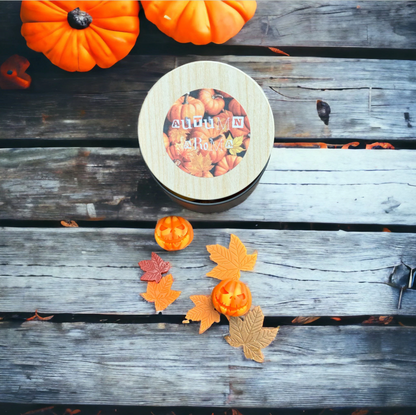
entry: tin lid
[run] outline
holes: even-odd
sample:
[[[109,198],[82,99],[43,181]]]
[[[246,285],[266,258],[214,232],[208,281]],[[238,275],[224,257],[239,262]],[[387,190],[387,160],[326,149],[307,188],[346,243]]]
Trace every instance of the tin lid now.
[[[251,184],[261,173],[269,160],[274,140],[274,123],[272,111],[264,92],[256,82],[242,71],[229,65],[217,62],[201,61],[184,65],[163,76],[150,90],[141,108],[138,126],[139,144],[144,160],[154,176],[167,188],[184,197],[201,201],[208,201],[231,197]]]

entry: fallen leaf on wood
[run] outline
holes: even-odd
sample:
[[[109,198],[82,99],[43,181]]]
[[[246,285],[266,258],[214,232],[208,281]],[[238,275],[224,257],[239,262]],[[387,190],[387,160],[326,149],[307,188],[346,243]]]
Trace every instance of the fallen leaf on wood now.
[[[77,409],[76,410],[72,410],[67,408],[63,415],[75,415],[81,412],[81,410]]]
[[[298,317],[297,317],[293,320],[292,321],[293,324],[308,324],[313,322],[321,318],[319,317],[304,317],[300,316]]]
[[[352,143],[348,143],[342,146],[341,148],[344,149],[348,149],[352,147],[356,147],[360,145],[360,143],[358,142],[350,142]]]
[[[382,324],[387,325],[392,322],[393,318],[393,316],[381,316],[377,317],[375,316],[371,316],[370,318],[362,322],[362,324]]]
[[[155,304],[156,313],[165,309],[177,299],[180,295],[182,291],[175,291],[170,289],[173,283],[173,277],[169,274],[161,279],[159,283],[153,282],[148,282],[147,288],[147,292],[139,294],[147,301],[156,303]]]
[[[358,409],[354,411],[351,415],[367,415],[369,412],[369,410],[362,409],[360,410]]]
[[[238,237],[232,234],[228,249],[220,245],[211,245],[205,246],[210,254],[210,259],[218,264],[214,269],[207,273],[207,276],[223,280],[229,278],[237,280],[240,278],[240,271],[250,271],[253,269],[257,259],[257,252],[247,256],[247,251],[244,245]]]
[[[368,144],[366,145],[366,149],[395,149],[395,147],[389,143],[381,142],[375,142],[377,143]]]
[[[239,317],[230,317],[229,335],[225,336],[226,341],[233,347],[237,348],[243,346],[244,354],[246,358],[259,362],[264,362],[264,356],[261,350],[269,345],[275,338],[280,327],[274,328],[263,328],[264,316],[260,307],[261,306],[256,306],[243,319]]]
[[[341,318],[337,317],[331,317],[332,320],[337,321],[341,321]]]
[[[200,335],[205,332],[214,322],[218,323],[220,320],[220,313],[217,311],[215,309],[212,302],[211,295],[195,295],[189,297],[195,305],[195,307],[189,310],[186,315],[184,319],[195,321],[201,321],[199,332]]]
[[[60,222],[62,226],[67,227],[78,227],[78,225],[75,221],[71,220],[72,221],[66,221],[64,220]]]
[[[170,268],[170,263],[162,260],[156,253],[152,252],[151,255],[151,260],[141,260],[138,264],[143,271],[146,273],[142,275],[140,279],[143,281],[153,281],[159,283],[162,278],[162,274],[167,273]]]
[[[50,320],[55,316],[53,315],[45,317],[42,317],[38,315],[37,310],[35,310],[35,315],[31,317],[26,319],[26,321],[31,321],[33,320],[44,321]]]
[[[29,411],[23,414],[20,415],[29,415],[36,414],[47,411],[47,410],[51,410],[55,407],[54,406],[50,406],[50,407],[41,408],[36,410]]]
[[[271,47],[268,48],[273,52],[277,54],[285,55],[286,56],[290,56],[290,55],[281,50],[277,48]]]

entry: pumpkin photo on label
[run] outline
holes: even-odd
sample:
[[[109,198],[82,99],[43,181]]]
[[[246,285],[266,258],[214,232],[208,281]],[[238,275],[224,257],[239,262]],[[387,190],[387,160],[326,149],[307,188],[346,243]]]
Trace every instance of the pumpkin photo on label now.
[[[230,95],[222,91],[209,88],[202,88],[185,94],[174,103],[167,114],[163,128],[163,140],[167,136],[169,140],[169,145],[165,146],[167,154],[175,164],[183,171],[194,176],[205,178],[211,178],[222,175],[236,167],[245,155],[247,151],[250,137],[250,125],[247,114],[237,100]],[[231,102],[237,113],[233,112],[230,108]]]

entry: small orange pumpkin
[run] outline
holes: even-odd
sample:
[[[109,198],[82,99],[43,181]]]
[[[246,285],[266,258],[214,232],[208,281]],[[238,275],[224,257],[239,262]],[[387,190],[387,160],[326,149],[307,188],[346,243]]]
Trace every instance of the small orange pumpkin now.
[[[214,173],[214,176],[219,176],[224,174],[231,170],[235,167],[242,161],[242,157],[237,156],[227,155],[216,165]]]
[[[155,235],[155,239],[159,246],[168,251],[174,251],[186,248],[193,240],[193,229],[191,224],[184,218],[175,216],[169,216],[160,219],[157,223],[154,234]]]
[[[186,43],[191,42],[197,45],[203,45],[212,42],[220,44],[225,42],[237,34],[248,20],[252,18],[256,10],[257,5],[255,1],[221,1],[163,1],[143,1],[141,2],[145,12],[146,18],[157,26],[159,30],[181,43]]]
[[[28,47],[38,52],[42,52],[54,64],[67,71],[73,72],[78,71],[83,72],[91,70],[96,64],[103,68],[108,68],[126,56],[133,47],[139,34],[139,2],[133,1],[22,1],[20,14],[22,22],[21,34],[25,37]]]
[[[212,300],[215,310],[228,316],[241,316],[247,313],[250,309],[252,301],[251,293],[247,285],[241,281],[232,279],[224,279],[212,290]]]
[[[168,113],[167,117],[170,122],[172,122],[175,120],[184,120],[189,117],[191,125],[193,122],[193,116],[203,116],[205,112],[205,107],[203,103],[198,99],[194,98],[188,94],[185,94],[174,103]]]
[[[204,104],[206,113],[212,116],[218,115],[224,108],[225,102],[222,95],[215,92],[214,89],[201,89],[198,95],[198,99]]]

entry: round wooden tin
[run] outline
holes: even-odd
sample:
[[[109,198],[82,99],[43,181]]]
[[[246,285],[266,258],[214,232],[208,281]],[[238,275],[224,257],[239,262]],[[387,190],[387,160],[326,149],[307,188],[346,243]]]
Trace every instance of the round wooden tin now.
[[[138,126],[139,145],[145,162],[156,180],[171,198],[189,209],[204,212],[220,211],[228,209],[243,201],[254,189],[264,171],[270,157],[274,139],[274,124],[272,111],[264,92],[256,82],[241,70],[223,63],[208,61],[199,61],[181,66],[162,77],[150,90],[141,108]]]

